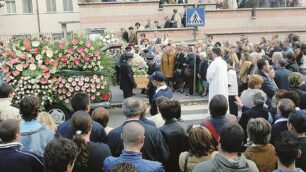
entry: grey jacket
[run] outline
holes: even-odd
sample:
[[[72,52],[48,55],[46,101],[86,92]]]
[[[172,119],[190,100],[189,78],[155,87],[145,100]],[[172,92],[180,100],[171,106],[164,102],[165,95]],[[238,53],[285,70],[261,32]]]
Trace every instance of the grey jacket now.
[[[230,160],[226,159],[226,158],[219,154],[218,154],[211,160],[205,161],[201,163],[198,164],[193,170],[193,172],[204,172],[202,171],[208,172],[212,172],[216,170],[217,169],[222,169],[229,170],[232,172],[257,172],[259,171],[256,165],[253,161],[249,160],[246,159],[244,155],[242,155],[238,158]]]

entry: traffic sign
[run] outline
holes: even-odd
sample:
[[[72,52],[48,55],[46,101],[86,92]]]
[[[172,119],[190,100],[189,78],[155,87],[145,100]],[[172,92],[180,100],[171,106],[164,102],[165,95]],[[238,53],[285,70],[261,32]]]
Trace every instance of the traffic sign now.
[[[205,9],[203,8],[187,8],[186,15],[186,27],[190,27],[205,26]]]

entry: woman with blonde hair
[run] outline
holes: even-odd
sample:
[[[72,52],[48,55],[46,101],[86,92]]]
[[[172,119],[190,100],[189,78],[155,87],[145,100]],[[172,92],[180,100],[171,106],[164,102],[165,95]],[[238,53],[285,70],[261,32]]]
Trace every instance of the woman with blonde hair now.
[[[55,134],[57,127],[53,119],[49,113],[45,112],[40,112],[37,117],[37,120],[41,123],[47,125],[51,130],[51,132],[52,130]]]
[[[297,72],[294,72],[290,74],[288,79],[289,81],[289,91],[293,91],[299,94],[300,98],[300,108],[302,109],[306,109],[306,92],[301,89],[301,86],[305,83],[303,75]]]
[[[164,46],[163,52],[162,59],[161,57],[160,71],[164,73],[166,77],[166,81],[171,88],[173,89],[173,83],[174,73],[175,61],[176,63],[175,56],[175,48],[171,46],[166,46],[165,48]]]
[[[214,147],[212,144],[212,136],[208,129],[202,126],[192,128],[189,133],[189,142],[190,150],[187,152],[182,152],[179,157],[179,162],[180,170],[186,172],[191,172],[196,165],[201,162],[212,159],[216,155],[217,151],[214,151]]]

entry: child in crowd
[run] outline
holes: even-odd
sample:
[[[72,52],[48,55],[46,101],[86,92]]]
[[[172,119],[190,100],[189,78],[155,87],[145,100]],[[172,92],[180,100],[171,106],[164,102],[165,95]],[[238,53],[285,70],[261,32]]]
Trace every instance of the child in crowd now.
[[[113,128],[108,127],[107,125],[109,121],[109,111],[106,109],[102,107],[96,109],[92,112],[92,116],[93,120],[101,124],[104,128],[106,133],[108,134]]]
[[[57,128],[57,127],[53,119],[49,113],[45,112],[40,112],[37,117],[37,120],[41,123],[47,125],[51,130],[52,131],[55,133],[55,132]]]

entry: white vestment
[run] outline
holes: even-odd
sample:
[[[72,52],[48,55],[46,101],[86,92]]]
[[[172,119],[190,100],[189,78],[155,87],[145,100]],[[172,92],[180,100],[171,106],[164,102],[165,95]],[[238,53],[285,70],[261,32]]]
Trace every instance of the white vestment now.
[[[209,65],[207,72],[207,76],[206,77],[209,84],[209,102],[215,95],[219,94],[224,95],[228,100],[228,82],[227,67],[227,63],[220,57],[216,57],[213,62]]]

